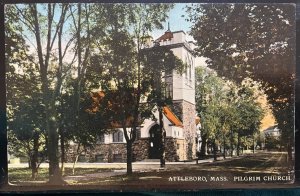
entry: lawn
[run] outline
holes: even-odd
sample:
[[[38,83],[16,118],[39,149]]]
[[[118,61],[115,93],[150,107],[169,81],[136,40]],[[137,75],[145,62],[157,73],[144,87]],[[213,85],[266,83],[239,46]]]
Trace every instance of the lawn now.
[[[31,178],[31,169],[27,168],[9,168],[8,176],[10,182],[16,183],[28,181],[33,181],[32,179]],[[76,168],[75,170],[75,174],[73,175],[72,170],[72,168],[65,168],[64,175],[62,176],[74,176],[84,175],[96,173],[107,172],[112,171],[112,169],[106,168]],[[35,180],[34,181],[46,181],[48,180],[48,168],[39,168],[38,173]]]
[[[130,176],[126,175],[124,169],[122,172],[116,171],[116,168],[76,168],[76,172],[74,176],[72,173],[72,168],[65,168],[64,179],[68,185],[90,185],[99,187],[116,186],[136,187],[138,185],[146,188],[159,186],[160,187],[169,186],[176,187],[180,186],[191,187],[204,187],[208,186],[217,187],[229,186],[233,184],[234,178],[236,176],[250,176],[263,178],[263,176],[280,175],[289,175],[285,157],[283,154],[257,154],[218,161],[210,163],[194,164],[181,164],[175,165],[167,164],[165,170],[155,169],[146,171],[136,171]],[[46,183],[48,176],[48,168],[40,168],[35,182],[31,180],[31,170],[27,168],[9,168],[9,181],[15,184],[24,185],[29,185],[33,184]],[[290,181],[278,181],[278,180],[266,182],[262,180],[257,184],[288,183]],[[234,182],[236,184],[254,184],[256,183],[243,181],[241,182]],[[190,177],[197,178],[197,180],[182,180]],[[181,180],[171,180],[174,179],[178,179],[181,178]]]

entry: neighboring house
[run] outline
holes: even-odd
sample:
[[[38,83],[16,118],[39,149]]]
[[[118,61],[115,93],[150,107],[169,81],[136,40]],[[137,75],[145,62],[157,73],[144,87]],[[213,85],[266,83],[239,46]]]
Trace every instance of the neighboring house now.
[[[186,72],[181,75],[174,70],[170,73],[166,74],[164,78],[167,85],[167,93],[173,100],[172,106],[163,108],[163,115],[164,129],[166,130],[165,155],[167,161],[177,161],[188,160],[196,158],[197,145],[200,141],[197,137],[197,130],[196,125],[200,123],[200,119],[196,119],[195,98],[195,70],[196,58],[192,52],[195,46],[194,43],[186,41],[186,34],[182,31],[172,32],[168,30],[162,36],[153,42],[149,42],[143,47],[149,48],[158,43],[162,46],[169,46],[176,56],[180,58],[187,66]],[[116,130],[110,134],[100,135],[97,144],[93,150],[84,155],[87,161],[94,162],[126,162],[126,141],[122,130],[117,124],[112,128]],[[134,161],[141,161],[147,159],[159,159],[158,144],[159,146],[158,135],[159,126],[158,122],[151,119],[146,119],[139,127],[136,140],[133,145],[133,157]],[[154,112],[154,114],[158,120],[158,111]]]
[[[280,135],[280,130],[278,129],[278,125],[273,125],[275,126],[272,126],[268,128],[263,131],[264,132],[264,136],[268,136],[266,135],[270,136],[279,137]]]

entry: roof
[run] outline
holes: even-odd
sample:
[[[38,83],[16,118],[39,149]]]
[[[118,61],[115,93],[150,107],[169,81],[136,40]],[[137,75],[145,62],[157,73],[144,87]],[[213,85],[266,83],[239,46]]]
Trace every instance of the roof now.
[[[157,39],[156,42],[158,42],[170,40],[173,38],[173,33],[172,32],[168,30],[169,31],[164,32],[166,33],[164,34]]]
[[[264,130],[263,131],[265,132],[270,131],[278,131],[277,128],[278,130],[278,125],[276,125],[278,124],[271,126]],[[275,130],[275,129],[276,129],[277,130]]]
[[[171,110],[169,107],[165,106],[164,108],[163,106],[163,112],[167,119],[174,125],[178,127],[183,127],[183,124],[182,123],[177,117]]]

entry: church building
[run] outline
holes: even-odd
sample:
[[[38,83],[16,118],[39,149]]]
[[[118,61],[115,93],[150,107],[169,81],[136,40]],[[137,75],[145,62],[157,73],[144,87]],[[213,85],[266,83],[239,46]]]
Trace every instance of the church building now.
[[[163,108],[163,116],[164,128],[166,132],[165,149],[165,155],[166,161],[179,161],[190,160],[196,158],[197,143],[199,142],[197,135],[197,124],[199,124],[199,117],[196,117],[195,98],[195,73],[196,57],[192,52],[195,47],[194,43],[186,41],[186,33],[183,31],[172,32],[168,29],[163,35],[154,41],[148,43],[147,48],[152,47],[156,44],[169,47],[177,57],[181,59],[187,66],[185,73],[180,74],[175,71],[164,76],[164,81],[167,85],[166,93],[172,98],[173,102],[172,106],[167,106]],[[126,141],[122,129],[118,129],[113,133],[101,135],[94,149],[79,158],[79,160],[93,162],[126,162]],[[138,161],[159,159],[159,153],[158,148],[159,144],[158,137],[159,123],[150,119],[146,119],[141,125],[138,130],[137,137],[133,145],[133,161]],[[153,114],[158,118],[158,112]]]

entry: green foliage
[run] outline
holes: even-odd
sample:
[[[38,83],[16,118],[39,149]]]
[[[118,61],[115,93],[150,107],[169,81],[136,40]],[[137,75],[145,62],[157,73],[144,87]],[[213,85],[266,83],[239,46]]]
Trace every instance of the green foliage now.
[[[26,43],[25,39],[23,36],[23,28],[15,23],[17,9],[13,6],[7,6],[6,25],[5,31],[6,35],[5,40],[6,45],[5,49],[6,61],[5,67],[6,65],[7,101],[8,151],[10,155],[20,157],[27,157],[29,161],[33,158],[34,144],[34,140],[36,140],[37,148],[36,150],[40,159],[44,158],[46,152],[45,145],[45,131],[44,127],[45,125],[43,120],[45,113],[45,109],[42,103],[40,80],[36,75],[38,71],[36,66],[33,62],[33,56],[29,55],[29,47]]]
[[[279,150],[281,145],[280,138],[272,135],[267,134],[265,137],[265,149],[270,150]]]
[[[251,78],[262,83],[262,87],[268,96],[268,102],[273,106],[272,109],[275,117],[282,132],[282,140],[291,145],[294,130],[293,123],[293,102],[294,98],[293,81],[295,74],[295,7],[291,4],[201,4],[188,7],[189,19],[193,24],[191,34],[197,42],[198,46],[196,50],[198,54],[207,58],[206,62],[210,68],[216,70],[219,75],[240,82],[247,77]]]
[[[141,64],[140,53],[148,33],[158,28],[163,29],[162,22],[166,21],[168,11],[172,8],[173,4],[94,4],[81,3],[77,4],[39,4],[10,5],[6,7],[6,46],[7,67],[8,101],[8,110],[11,120],[9,125],[14,132],[14,136],[29,141],[33,134],[32,131],[45,134],[45,141],[48,141],[48,153],[50,164],[49,170],[50,176],[58,176],[58,147],[59,135],[62,144],[72,140],[85,147],[94,145],[98,134],[106,132],[110,129],[112,121],[119,123],[124,129],[128,118],[133,118],[131,138],[125,133],[126,140],[132,143],[135,137],[135,130],[143,118],[149,117],[152,108],[147,104],[140,105],[141,98],[146,97],[150,89],[149,82],[141,82],[149,79],[142,73],[146,73]],[[100,89],[104,92],[101,103],[93,113],[89,111],[94,103],[91,93]],[[165,57],[166,61],[178,62],[169,52]],[[14,99],[15,95],[19,99]]]
[[[220,145],[221,144],[227,146],[249,146],[249,138],[252,138],[255,133],[259,130],[260,122],[263,116],[263,111],[260,105],[256,102],[257,97],[255,94],[255,89],[258,90],[253,83],[245,81],[239,86],[236,85],[232,82],[223,80],[213,71],[207,68],[201,67],[196,67],[196,109],[201,118],[201,137]]]

